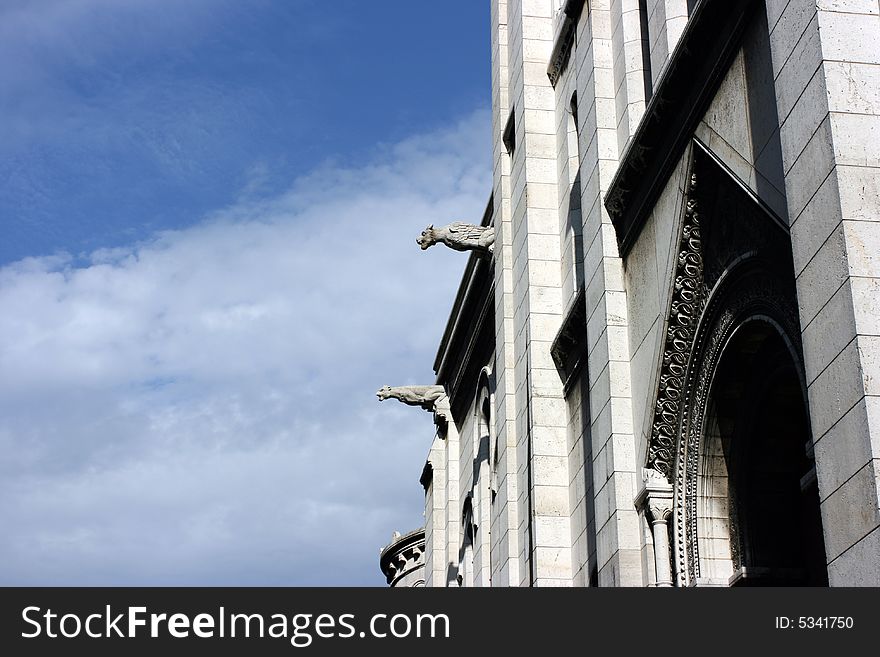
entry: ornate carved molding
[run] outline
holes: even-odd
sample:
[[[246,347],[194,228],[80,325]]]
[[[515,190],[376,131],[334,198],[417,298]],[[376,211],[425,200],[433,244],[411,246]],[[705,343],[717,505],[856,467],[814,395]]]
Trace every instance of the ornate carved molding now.
[[[642,473],[643,483],[635,503],[637,508],[644,508],[648,513],[652,522],[666,522],[672,513],[673,507],[673,487],[663,473],[651,468],[643,468]]]
[[[705,318],[695,339],[694,366],[689,374],[676,461],[675,488],[678,567],[683,580],[693,583],[701,576],[700,567],[697,518],[697,482],[699,459],[704,431],[704,423],[714,374],[721,359],[722,353],[732,334],[746,321],[755,316],[777,318],[783,331],[794,343],[798,342],[799,326],[796,306],[791,300],[792,290],[770,273],[755,267],[754,259],[746,259],[740,264],[738,271],[723,279],[707,303],[703,314]],[[738,567],[741,557],[736,509],[731,509],[731,550],[733,563]]]
[[[673,490],[674,580],[683,585],[693,585],[700,576],[699,551],[697,532],[697,476],[702,437],[713,377],[727,342],[737,327],[753,318],[776,322],[799,351],[799,330],[790,243],[785,229],[774,218],[703,145],[694,139],[676,261],[646,463],[646,489],[651,478],[670,482]],[[732,553],[737,560],[736,517],[732,512]],[[656,519],[655,510],[643,499],[647,511]],[[664,514],[663,505],[657,505],[656,514]]]
[[[561,10],[564,16],[557,31],[547,71],[551,84],[555,87],[561,75],[567,66],[570,54],[574,45],[577,23],[585,3],[584,0],[567,0],[565,4]]]
[[[672,296],[664,344],[664,349],[647,462],[647,467],[657,471],[668,479],[672,478],[672,466],[681,415],[683,387],[691,352],[701,296],[703,263],[700,227],[700,214],[696,197],[697,181],[696,173],[692,169],[689,180]]]

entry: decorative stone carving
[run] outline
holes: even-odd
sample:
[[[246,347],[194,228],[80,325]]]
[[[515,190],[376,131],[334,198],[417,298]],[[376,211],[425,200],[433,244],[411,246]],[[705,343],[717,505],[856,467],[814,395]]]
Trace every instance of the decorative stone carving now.
[[[379,389],[376,394],[380,401],[392,398],[411,406],[418,406],[430,412],[434,412],[436,404],[440,398],[445,396],[445,392],[443,386],[438,385],[416,386],[409,386],[391,387],[386,385]]]
[[[552,85],[555,87],[562,73],[566,68],[575,39],[576,26],[585,2],[581,0],[567,0],[559,10],[565,13],[561,29],[557,33],[547,70],[547,73]]]
[[[672,298],[670,308],[653,422],[647,465],[669,480],[680,422],[683,385],[693,344],[694,332],[701,300],[703,259],[700,229],[700,215],[695,194],[697,186],[696,174],[692,173],[689,182]]]
[[[656,577],[655,586],[662,587],[673,586],[672,563],[668,530],[668,521],[672,515],[673,509],[673,488],[664,474],[652,468],[643,468],[642,473],[643,485],[636,499],[636,507],[646,510],[646,519],[651,523],[654,546],[655,567]]]
[[[471,250],[486,257],[491,257],[494,251],[495,231],[493,226],[479,226],[462,222],[455,222],[443,227],[436,228],[432,225],[428,226],[416,240],[423,251],[439,242],[457,251],[466,251]]]
[[[740,184],[696,140],[693,145],[675,270],[645,472],[645,487],[640,502],[655,531],[655,545],[663,545],[669,534],[657,535],[657,523],[673,522],[674,581],[683,586],[695,585],[701,577],[697,519],[697,472],[706,412],[716,369],[725,345],[738,326],[751,317],[771,318],[779,326],[794,349],[799,350],[799,328],[789,238],[781,222],[743,190]],[[734,563],[740,559],[736,513],[731,509],[731,551]],[[666,494],[646,492],[664,484],[671,485],[672,512],[667,512]],[[658,586],[663,563],[658,559]]]
[[[425,585],[425,534],[424,527],[402,535],[398,532],[393,533],[391,542],[380,552],[380,567],[390,587],[416,587]]]
[[[650,468],[642,468],[642,478],[645,488],[649,489],[653,487],[664,486],[668,486],[669,484],[667,477],[657,470]]]
[[[671,515],[673,506],[671,495],[668,499],[653,499],[649,501],[647,508],[654,523],[661,522],[665,525]]]
[[[694,364],[686,382],[688,394],[685,400],[686,409],[682,416],[675,477],[676,516],[679,562],[679,573],[683,580],[693,583],[701,576],[697,527],[697,480],[698,464],[704,430],[704,419],[713,378],[724,348],[734,331],[751,315],[771,316],[777,319],[791,343],[799,348],[799,325],[796,307],[791,300],[794,290],[787,290],[781,282],[766,272],[750,269],[750,261],[745,261],[715,293],[707,305],[703,315],[706,320],[695,338]],[[734,567],[739,567],[741,559],[736,512],[731,508],[731,554]]]

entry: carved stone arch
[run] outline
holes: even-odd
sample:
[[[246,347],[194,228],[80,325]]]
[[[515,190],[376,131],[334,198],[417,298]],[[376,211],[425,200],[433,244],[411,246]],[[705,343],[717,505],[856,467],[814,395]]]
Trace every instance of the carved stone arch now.
[[[478,527],[474,514],[472,494],[468,493],[465,497],[462,506],[461,520],[462,537],[459,549],[459,560],[457,580],[460,587],[471,587],[475,585],[476,575],[474,571],[474,554],[476,534]]]
[[[493,370],[491,366],[487,365],[482,368],[478,376],[478,390],[481,388],[486,388],[491,395],[495,395],[495,379]]]
[[[495,404],[495,380],[493,371],[490,366],[485,366],[480,371],[476,390],[475,405],[477,435],[478,439],[475,443],[475,451],[479,451],[479,441],[484,433],[487,437],[486,443],[486,462],[488,466],[489,476],[488,486],[491,493],[491,501],[493,501],[498,490],[497,479],[498,451],[494,412]]]
[[[709,400],[720,362],[734,338],[752,324],[763,323],[775,332],[788,347],[794,363],[801,363],[797,308],[786,284],[770,271],[767,262],[757,257],[751,257],[741,261],[721,279],[710,294],[696,331],[690,365],[686,374],[673,481],[675,505],[674,542],[677,561],[676,580],[679,585],[696,585],[702,577],[699,531],[700,510],[698,506],[706,497],[700,489],[700,466],[705,464],[705,454]],[[738,522],[735,509],[730,507],[730,559],[736,564],[741,553],[741,544],[738,539]],[[799,368],[799,380],[803,383],[803,371]]]
[[[704,435],[707,431],[707,405],[721,357],[737,333],[756,321],[771,328],[785,344],[794,364],[806,407],[799,324],[788,228],[699,141],[694,140],[690,156],[676,262],[646,461],[646,492],[672,489],[673,501],[670,554],[673,564],[673,582],[681,587],[701,582],[699,483],[700,473],[712,475],[705,467],[700,471]],[[738,558],[736,513],[731,514],[731,561]]]

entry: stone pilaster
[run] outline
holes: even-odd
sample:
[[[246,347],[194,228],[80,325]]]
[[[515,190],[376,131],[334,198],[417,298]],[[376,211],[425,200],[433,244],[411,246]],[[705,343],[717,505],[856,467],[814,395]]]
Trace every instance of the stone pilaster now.
[[[651,66],[653,81],[655,85],[662,74],[666,64],[687,24],[688,16],[688,0],[647,0],[646,7],[648,14],[648,28]]]
[[[447,550],[446,533],[446,497],[447,493],[445,441],[436,433],[420,480],[425,492],[425,578],[427,587],[442,587],[446,585]]]
[[[643,33],[643,20],[647,22],[647,16],[642,17],[640,5],[645,4],[634,0],[625,0],[611,3],[611,22],[615,101],[617,117],[617,129],[618,151],[623,152],[630,138],[634,133],[645,111],[647,88],[653,83],[650,70],[651,63],[648,54],[648,43],[644,40],[648,35]]]
[[[767,0],[766,4],[788,206],[811,418],[830,584],[839,586],[860,585],[880,586],[880,516],[877,481],[880,470],[880,272],[880,68],[880,8],[876,2],[816,0]]]
[[[444,395],[434,405],[434,419],[437,426],[437,435],[445,447],[446,481],[445,537],[446,541],[445,573],[445,586],[457,586],[458,549],[460,542],[460,513],[459,506],[460,444],[458,430],[453,420],[448,397]],[[438,563],[433,568],[437,569]]]
[[[515,586],[521,583],[522,564],[520,558],[518,488],[517,444],[515,402],[515,384],[513,264],[510,173],[511,158],[504,143],[503,136],[510,114],[509,91],[509,33],[507,0],[494,0],[492,4],[492,21],[493,179],[494,220],[496,232],[495,257],[495,301],[496,391],[494,405],[495,431],[498,442],[498,489],[492,512],[492,583],[498,586]]]
[[[561,323],[563,309],[558,226],[558,207],[555,94],[546,70],[553,47],[554,3],[550,0],[510,0],[509,96],[514,115],[514,145],[511,157],[511,204],[515,399],[520,522],[519,527],[520,555],[525,567],[521,584],[541,586],[570,585],[572,577],[572,560],[569,497],[567,414],[560,381],[549,351]]]
[[[618,252],[616,233],[602,201],[618,166],[618,141],[612,42],[610,2],[591,2],[590,12],[578,27],[577,76],[579,111],[579,140],[581,155],[581,203],[583,223],[584,266],[590,410],[590,428],[593,477],[595,492],[598,582],[600,586],[642,586],[641,545],[638,514],[632,505],[636,492],[636,465],[633,432],[628,317],[622,262]]]

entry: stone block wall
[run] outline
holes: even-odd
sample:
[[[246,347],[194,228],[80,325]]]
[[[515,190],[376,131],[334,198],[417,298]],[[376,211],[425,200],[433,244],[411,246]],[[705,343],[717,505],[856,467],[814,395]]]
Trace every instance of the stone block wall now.
[[[880,6],[872,0],[766,0],[778,114],[781,127],[782,158],[794,257],[807,380],[830,583],[834,585],[880,585],[880,516],[877,493],[880,470],[880,299],[880,52]]]
[[[518,533],[522,568],[520,585],[544,586],[571,585],[571,553],[568,500],[568,473],[566,425],[561,383],[549,350],[561,323],[563,309],[558,210],[557,154],[543,146],[556,138],[555,93],[546,72],[552,49],[555,6],[548,0],[510,0],[508,7],[509,43],[509,102],[514,113],[516,146],[511,154],[511,203],[515,404],[520,522]]]

